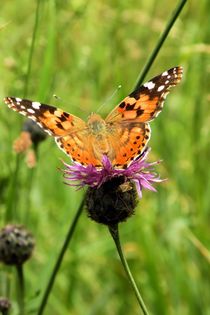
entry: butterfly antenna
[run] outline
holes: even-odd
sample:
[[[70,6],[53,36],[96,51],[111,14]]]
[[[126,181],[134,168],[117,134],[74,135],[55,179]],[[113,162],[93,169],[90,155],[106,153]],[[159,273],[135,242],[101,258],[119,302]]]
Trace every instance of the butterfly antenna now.
[[[62,98],[58,96],[55,94],[53,94],[53,97],[57,100],[62,101]]]
[[[56,101],[64,103],[65,105],[69,105],[69,102],[66,101],[59,96],[55,94],[53,94],[53,98],[57,99],[56,100]],[[78,109],[86,114],[88,113],[83,109],[76,105],[75,106],[73,102],[71,105],[71,107],[73,107],[77,109],[80,108]]]
[[[119,85],[118,86],[113,92],[105,101],[101,106],[100,105],[96,112],[97,113],[112,99],[121,88],[123,86]]]

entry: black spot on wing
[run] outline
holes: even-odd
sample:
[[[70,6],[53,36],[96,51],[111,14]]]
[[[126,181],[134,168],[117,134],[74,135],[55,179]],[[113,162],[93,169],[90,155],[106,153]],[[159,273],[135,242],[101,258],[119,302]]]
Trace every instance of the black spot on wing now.
[[[119,105],[120,108],[124,108],[126,105],[126,103],[124,101],[120,103],[122,104]]]
[[[136,113],[137,113],[137,117],[142,115],[144,112],[144,110],[139,108]]]
[[[133,110],[136,103],[132,104],[132,105],[128,103],[126,105],[126,110]]]
[[[56,125],[58,128],[63,129],[63,127],[61,123],[59,122],[57,122]]]

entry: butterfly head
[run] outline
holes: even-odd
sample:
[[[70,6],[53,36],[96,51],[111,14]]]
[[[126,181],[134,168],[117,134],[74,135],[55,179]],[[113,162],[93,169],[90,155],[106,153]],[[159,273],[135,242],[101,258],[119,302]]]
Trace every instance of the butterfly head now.
[[[90,131],[93,135],[98,135],[96,134],[104,133],[106,130],[106,124],[104,120],[100,115],[93,113],[89,116],[88,120],[87,125]]]

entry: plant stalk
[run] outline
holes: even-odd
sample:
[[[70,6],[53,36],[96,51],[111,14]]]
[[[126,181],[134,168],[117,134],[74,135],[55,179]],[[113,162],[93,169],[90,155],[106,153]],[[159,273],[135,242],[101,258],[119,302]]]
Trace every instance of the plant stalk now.
[[[165,41],[170,31],[181,12],[183,8],[187,1],[188,0],[181,0],[178,4],[166,26],[155,47],[148,59],[139,76],[137,80],[137,82],[135,88],[136,89],[141,85],[150,69],[153,63]]]
[[[149,315],[149,313],[144,302],[139,290],[134,279],[129,267],[126,259],[122,250],[119,234],[118,224],[113,226],[109,226],[109,230],[112,237],[114,241],[122,264],[129,281],[132,287],[135,294],[141,310],[144,315]]]
[[[29,53],[28,65],[26,77],[24,91],[24,97],[26,97],[28,93],[29,80],[31,75],[32,60],[34,51],[36,35],[37,34],[38,24],[40,10],[40,6],[41,0],[37,0],[37,4],[35,16],[34,28],[33,29],[32,40]]]
[[[17,275],[18,280],[17,291],[17,299],[19,307],[19,315],[24,315],[24,309],[25,309],[24,305],[25,291],[24,274],[23,270],[23,266],[22,264],[20,265],[16,265]]]

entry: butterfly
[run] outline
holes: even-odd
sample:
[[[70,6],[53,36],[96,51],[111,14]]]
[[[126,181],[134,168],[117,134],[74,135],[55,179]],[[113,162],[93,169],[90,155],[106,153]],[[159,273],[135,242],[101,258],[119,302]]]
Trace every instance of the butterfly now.
[[[86,166],[90,164],[100,169],[103,166],[102,161],[103,155],[107,156],[115,168],[124,169],[134,160],[138,159],[144,151],[151,135],[151,131],[149,123],[162,111],[164,101],[171,87],[176,86],[181,80],[183,71],[182,67],[174,67],[153,78],[139,87],[121,101],[111,112],[105,119],[96,113],[92,113],[86,122],[78,117],[53,106],[25,99],[10,97],[6,97],[4,100],[8,107],[33,120],[46,132],[55,138],[57,145],[75,162]]]

